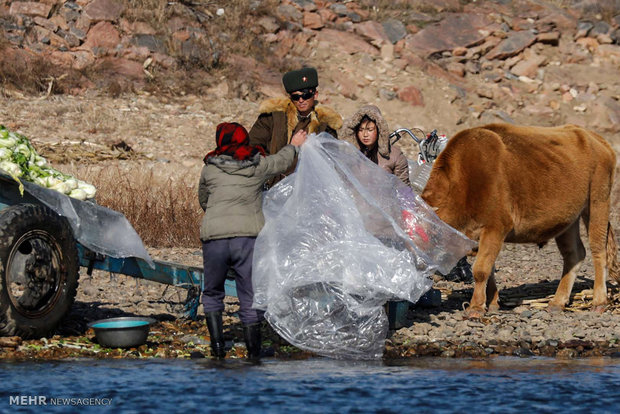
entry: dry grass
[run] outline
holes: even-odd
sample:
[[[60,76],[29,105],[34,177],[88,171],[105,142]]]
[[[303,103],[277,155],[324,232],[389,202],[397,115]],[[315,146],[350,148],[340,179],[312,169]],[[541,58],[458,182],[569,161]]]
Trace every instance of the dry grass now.
[[[63,169],[96,186],[97,190],[96,200],[99,204],[124,214],[148,247],[200,247],[199,230],[202,214],[197,197],[197,180],[191,180],[168,177],[162,179],[151,170],[147,172],[136,167],[129,172],[116,167],[101,170],[93,168],[84,168],[77,172],[72,172]]]
[[[164,42],[167,54],[177,61],[178,68],[166,69],[155,62],[148,69],[154,77],[138,82],[117,75],[103,64],[94,65],[82,71],[69,70],[57,67],[42,58],[19,53],[17,58],[7,56],[2,49],[13,47],[0,29],[0,86],[14,88],[22,92],[37,95],[48,92],[48,87],[52,85],[51,93],[73,93],[88,85],[92,85],[114,97],[143,90],[156,94],[169,95],[204,94],[213,83],[223,77],[232,82],[247,82],[238,68],[225,63],[225,57],[237,54],[252,57],[278,71],[286,66],[286,62],[274,58],[269,44],[264,41],[260,35],[263,29],[255,22],[263,15],[270,14],[280,1],[274,0],[265,0],[257,3],[246,0],[229,0],[225,2],[217,2],[203,0],[172,2],[165,0],[122,0],[124,11],[122,17],[131,22],[143,22],[155,29],[157,38]],[[187,24],[189,39],[183,41],[175,36],[175,28],[169,23],[176,18],[197,25]],[[217,15],[217,8],[224,9],[224,15]]]
[[[5,48],[0,53],[0,84],[3,86],[11,85],[23,91],[30,93],[39,93],[47,90],[50,79],[59,75],[52,65],[43,58],[36,56],[30,56],[23,53],[15,53],[7,54],[8,48],[5,42]]]
[[[54,65],[41,56],[30,53],[20,49],[13,49],[0,30],[0,88],[14,88],[33,95],[48,94],[60,94],[67,93],[73,88],[80,88],[85,80],[80,72],[71,69],[63,68]]]

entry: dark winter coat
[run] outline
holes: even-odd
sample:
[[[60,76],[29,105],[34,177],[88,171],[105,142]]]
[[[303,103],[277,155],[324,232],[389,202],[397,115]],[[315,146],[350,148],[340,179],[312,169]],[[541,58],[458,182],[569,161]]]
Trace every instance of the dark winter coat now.
[[[340,115],[328,107],[317,105],[309,118],[299,121],[297,109],[289,98],[276,98],[263,101],[259,108],[260,115],[249,133],[251,145],[262,145],[268,153],[274,154],[289,143],[294,133],[302,129],[310,133],[328,132],[337,139],[337,131],[342,125],[342,119]]]

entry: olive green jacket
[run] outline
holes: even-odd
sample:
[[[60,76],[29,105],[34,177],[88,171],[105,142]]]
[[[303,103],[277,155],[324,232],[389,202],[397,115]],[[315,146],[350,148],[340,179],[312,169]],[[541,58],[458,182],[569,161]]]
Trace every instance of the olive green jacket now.
[[[257,155],[251,159],[243,161],[236,160],[230,156],[224,155],[208,158],[202,170],[198,190],[199,203],[205,212],[200,229],[200,237],[202,241],[234,237],[256,237],[264,225],[264,216],[262,210],[262,194],[263,186],[267,179],[288,169],[294,162],[297,152],[297,147],[288,144],[276,154],[265,157]]]

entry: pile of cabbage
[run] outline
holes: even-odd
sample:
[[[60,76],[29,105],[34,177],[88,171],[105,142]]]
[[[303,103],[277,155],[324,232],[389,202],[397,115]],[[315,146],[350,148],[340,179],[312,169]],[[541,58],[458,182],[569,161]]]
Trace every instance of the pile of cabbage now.
[[[47,164],[45,159],[36,153],[35,149],[26,137],[20,134],[12,132],[0,124],[0,168],[16,180],[24,179],[46,188],[52,189],[79,200],[93,199],[97,189],[92,185],[56,170]]]

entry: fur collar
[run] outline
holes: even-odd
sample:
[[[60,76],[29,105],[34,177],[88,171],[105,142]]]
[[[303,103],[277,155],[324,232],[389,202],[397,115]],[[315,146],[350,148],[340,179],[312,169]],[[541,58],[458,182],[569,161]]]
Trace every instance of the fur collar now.
[[[259,107],[259,112],[262,114],[274,112],[285,112],[287,123],[287,135],[290,140],[293,130],[298,123],[297,112],[296,108],[289,98],[272,98],[262,102]],[[317,105],[311,113],[311,120],[308,126],[308,133],[316,133],[321,123],[325,123],[334,130],[338,131],[342,126],[343,121],[340,115],[329,107]]]

